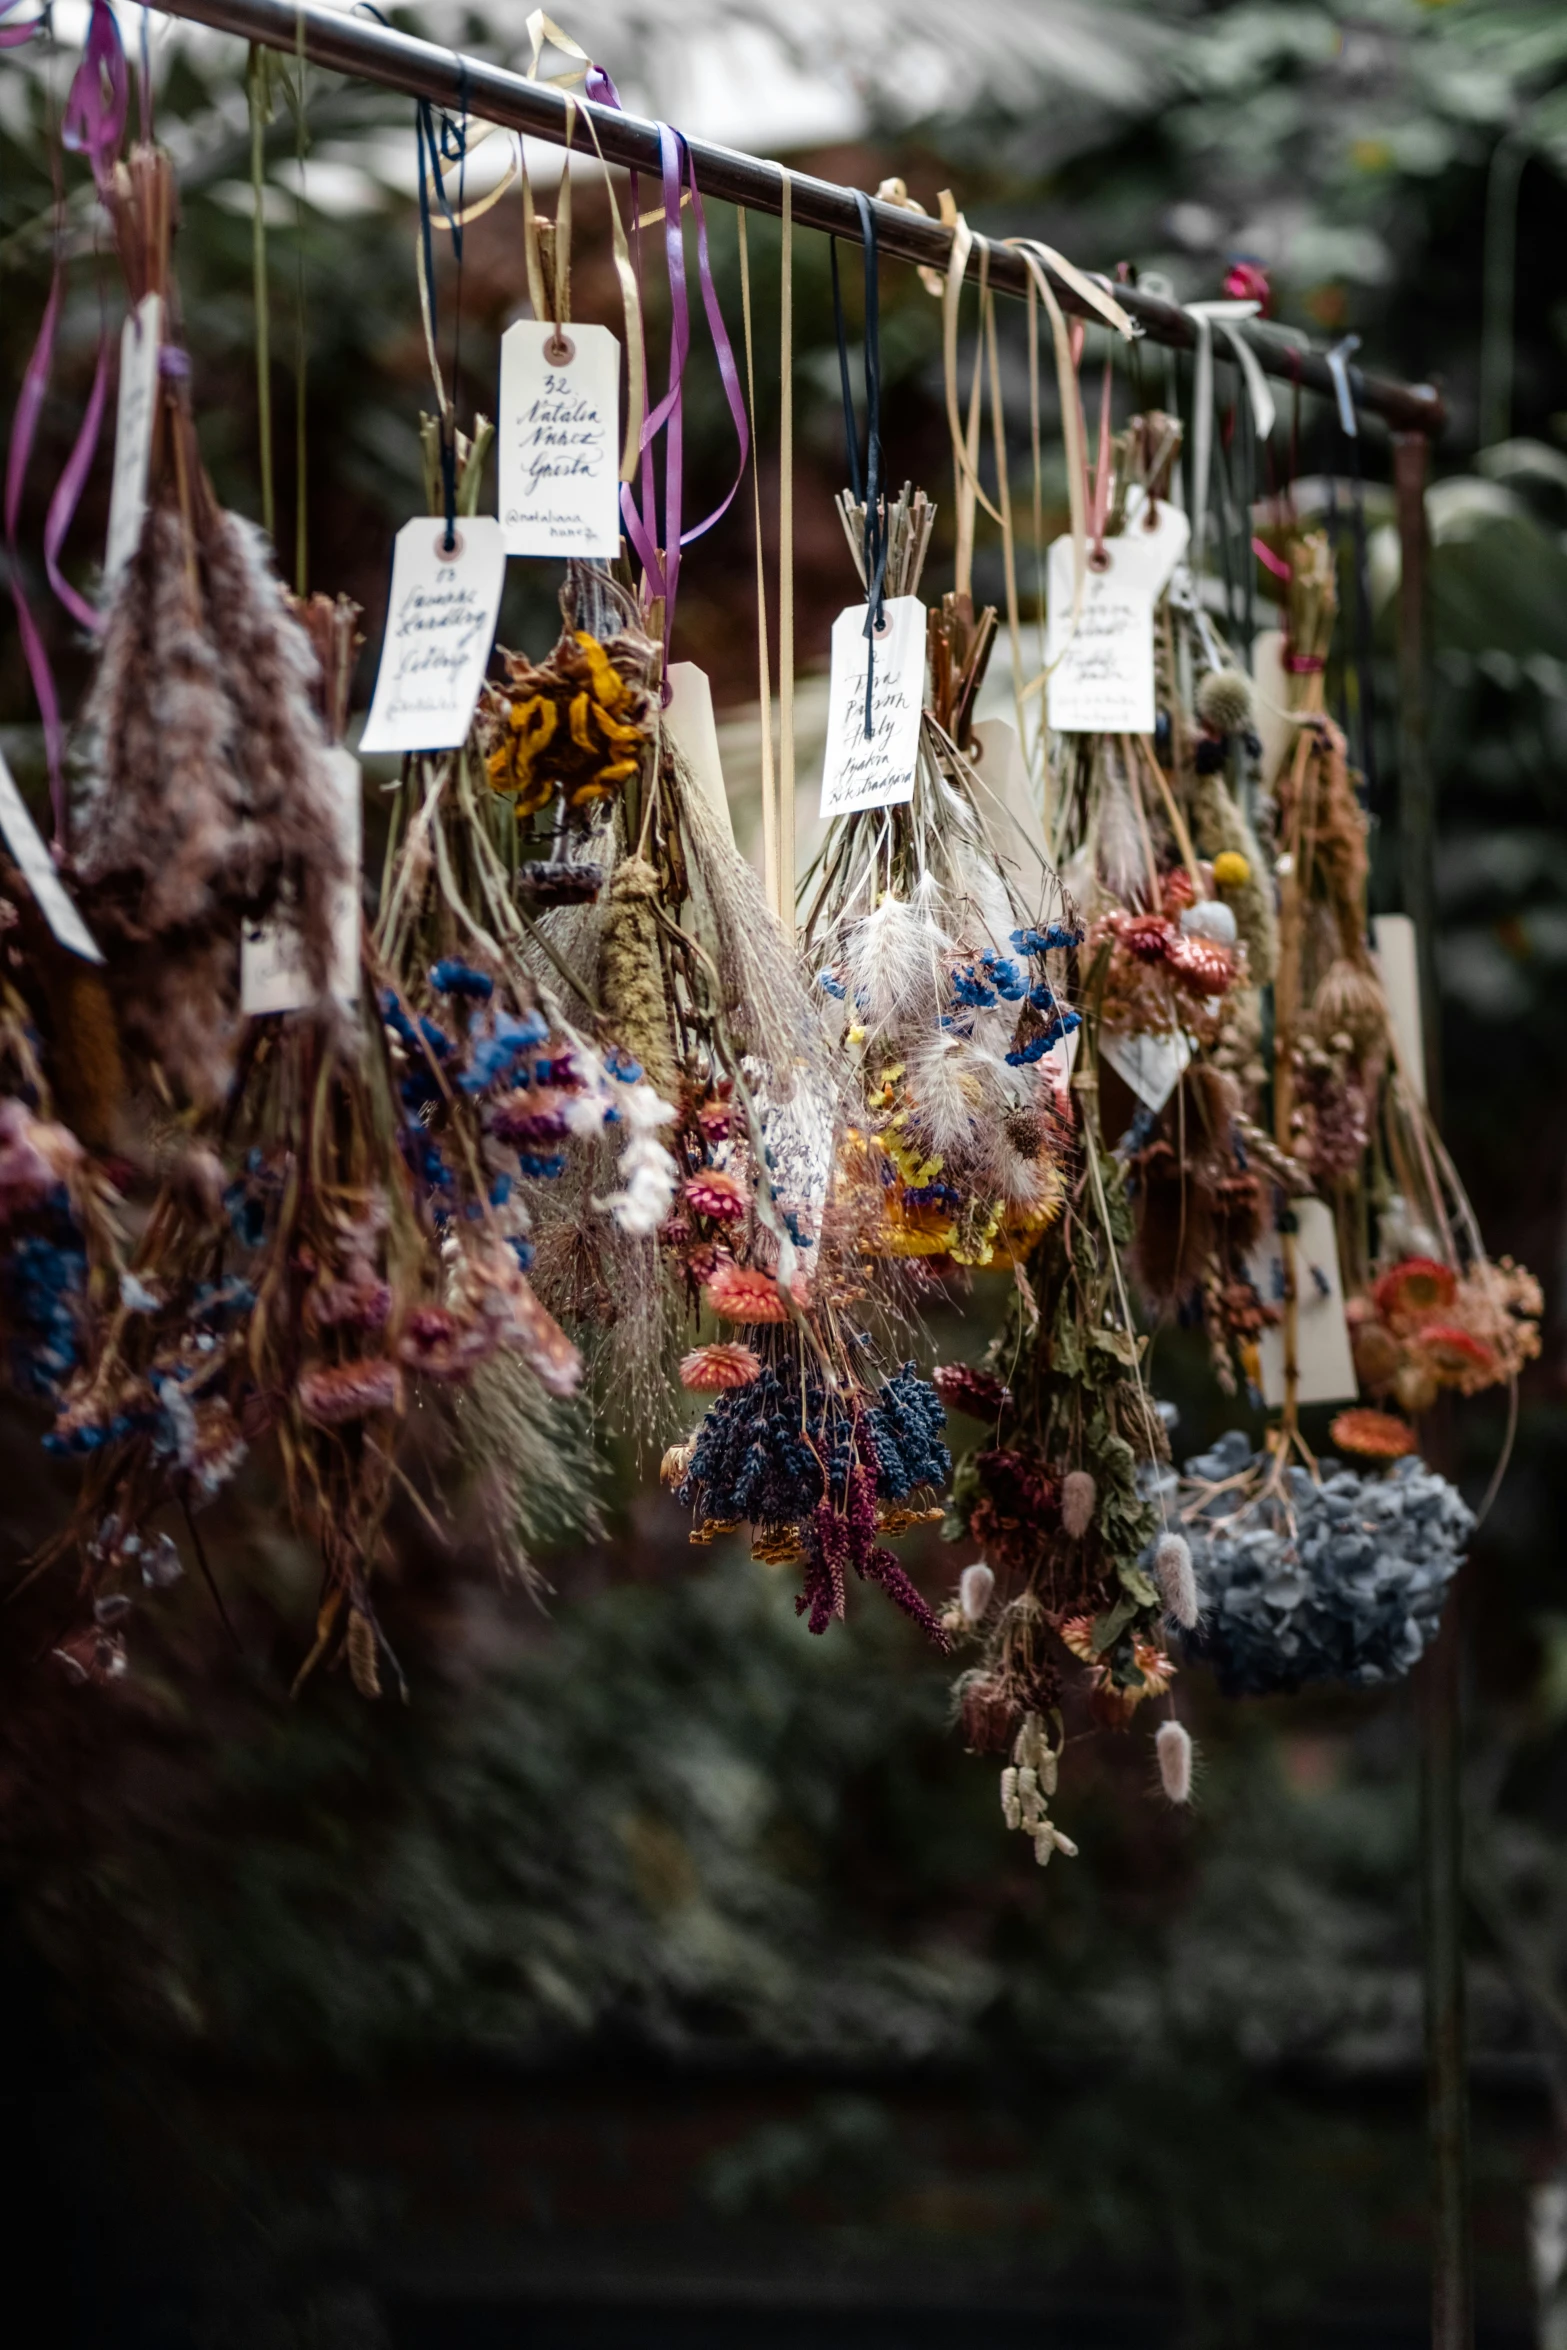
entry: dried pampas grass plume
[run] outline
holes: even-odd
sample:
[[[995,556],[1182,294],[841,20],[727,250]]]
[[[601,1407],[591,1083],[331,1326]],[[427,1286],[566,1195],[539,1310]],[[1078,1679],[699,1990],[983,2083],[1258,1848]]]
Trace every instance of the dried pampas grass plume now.
[[[1200,1601],[1189,1544],[1181,1534],[1169,1530],[1159,1537],[1155,1547],[1153,1565],[1167,1616],[1184,1630],[1193,1630],[1199,1619]]]
[[[1188,1732],[1180,1722],[1172,1718],[1161,1724],[1154,1739],[1162,1789],[1169,1803],[1186,1806],[1191,1796],[1193,1758],[1193,1744]]]

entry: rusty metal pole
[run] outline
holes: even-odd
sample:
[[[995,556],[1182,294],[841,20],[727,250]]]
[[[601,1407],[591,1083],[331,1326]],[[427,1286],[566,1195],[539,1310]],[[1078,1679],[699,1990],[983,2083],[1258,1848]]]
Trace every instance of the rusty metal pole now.
[[[1427,2096],[1430,2168],[1433,2350],[1473,2350],[1473,2308],[1462,1906],[1462,1663],[1461,1587],[1453,1589],[1439,1634],[1415,1676],[1420,1749],[1420,1833]],[[1428,1103],[1435,1118],[1441,1109],[1440,1007],[1435,975],[1435,807],[1429,756],[1426,623],[1428,544],[1425,498],[1430,443],[1422,432],[1394,437],[1394,472],[1402,563],[1399,611],[1399,837],[1403,907],[1417,928]]]

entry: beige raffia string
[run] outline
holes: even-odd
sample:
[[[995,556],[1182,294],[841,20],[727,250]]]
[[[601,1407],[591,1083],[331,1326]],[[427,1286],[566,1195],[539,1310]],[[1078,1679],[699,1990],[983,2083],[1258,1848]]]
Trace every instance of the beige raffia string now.
[[[763,866],[765,892],[770,906],[778,909],[781,860],[773,740],[773,722],[766,581],[755,389],[753,326],[745,209],[737,210],[738,245],[746,364],[747,397],[750,415],[756,569]]]
[[[779,816],[780,850],[777,913],[787,939],[793,941],[795,929],[795,640],[794,595],[792,285],[792,182],[788,171],[781,171],[781,265],[779,642]]]

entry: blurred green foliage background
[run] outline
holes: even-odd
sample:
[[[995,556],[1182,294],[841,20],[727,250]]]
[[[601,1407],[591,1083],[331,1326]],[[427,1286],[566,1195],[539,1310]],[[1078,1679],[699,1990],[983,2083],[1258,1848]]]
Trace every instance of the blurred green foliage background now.
[[[1424,2197],[1412,1721],[1408,1692],[1234,1706],[1188,1692],[1204,1763],[1191,1816],[1164,1810],[1139,1736],[1073,1750],[1062,1795],[1083,1858],[1040,1874],[1002,1829],[991,1771],[948,1731],[944,1671],[869,1600],[823,1643],[805,1637],[777,1580],[739,1555],[689,1553],[679,1517],[613,1459],[606,1540],[556,1558],[545,1612],[403,1526],[399,1635],[415,1687],[406,1712],[327,1687],[293,1708],[284,1697],[311,1581],[255,1477],[213,1547],[241,1633],[236,1654],[192,1585],[144,1635],[123,1696],[66,1699],[38,1666],[55,1602],[34,1588],[0,1641],[0,1852],[10,1993],[0,2105],[39,2150],[20,2216],[66,2336],[92,2342],[704,2341],[699,2312],[746,2307],[749,2339],[912,2342],[947,2335],[1211,2343],[1421,2338]],[[1548,1346],[1526,1385],[1515,1462],[1463,1580],[1469,1654],[1470,1980],[1483,2331],[1495,2342],[1533,2339],[1528,2215],[1567,2159],[1567,1606],[1561,1296],[1567,1049],[1567,15],[1552,4],[1170,5],[1034,12],[1057,35],[1047,73],[969,72],[959,110],[891,120],[866,76],[858,135],[799,161],[868,188],[897,171],[928,208],[949,184],[977,229],[1041,235],[1085,264],[1162,273],[1184,299],[1213,294],[1237,254],[1269,267],[1278,315],[1326,336],[1360,333],[1368,365],[1441,382],[1452,412],[1433,495],[1433,706],[1447,1122],[1489,1238],[1547,1281]],[[296,566],[295,405],[303,340],[308,579],[380,610],[391,532],[420,499],[415,421],[431,398],[414,295],[411,108],[311,70],[300,112],[279,83],[266,156],[280,562]],[[225,501],[259,512],[244,49],[152,19],[158,127],[180,164],[179,266],[204,452]],[[67,274],[61,336],[17,545],[38,612],[43,504],[74,434],[116,278],[76,164],[54,214],[50,138],[73,58],[40,44],[0,58],[0,377],[14,402],[59,247]],[[843,467],[825,247],[804,236],[795,263],[800,653],[818,662],[851,578],[831,500]],[[510,193],[441,264],[445,357],[460,318],[460,408],[489,407],[500,328],[524,307],[520,205]],[[907,270],[886,268],[881,319],[890,465],[945,494],[938,309]],[[735,705],[755,696],[753,559],[746,497],[689,561],[679,644]],[[1396,775],[1387,448],[1364,444],[1381,776]],[[762,480],[776,500],[778,233],[750,223]],[[61,1502],[24,1413],[5,1410],[6,1562],[21,1561]],[[1347,517],[1349,454],[1332,416],[1312,402],[1282,420],[1263,487],[1333,478]],[[716,369],[702,350],[687,390],[693,502],[723,495],[734,460]],[[679,16],[648,4],[570,26],[624,82]],[[40,781],[35,715],[14,629],[0,629],[0,743],[26,781]],[[601,193],[578,187],[577,314],[616,319]],[[398,21],[517,60],[524,36],[511,10],[429,6]],[[1224,1413],[1177,1337],[1160,1339],[1159,1374],[1193,1450]],[[550,568],[513,566],[501,636],[541,652],[555,626]],[[1463,1416],[1464,1482],[1482,1489],[1504,1436],[1499,1407]],[[1187,400],[1186,373],[1143,351],[1116,402]],[[713,207],[714,266],[733,333],[741,310],[733,216]],[[1028,446],[1021,320],[1005,340],[1015,465]],[[84,578],[107,511],[100,462],[70,542]],[[959,1299],[942,1348],[977,1353],[991,1306]],[[52,654],[72,706],[86,656],[51,610]],[[1377,844],[1381,902],[1394,903],[1397,821],[1387,794]]]

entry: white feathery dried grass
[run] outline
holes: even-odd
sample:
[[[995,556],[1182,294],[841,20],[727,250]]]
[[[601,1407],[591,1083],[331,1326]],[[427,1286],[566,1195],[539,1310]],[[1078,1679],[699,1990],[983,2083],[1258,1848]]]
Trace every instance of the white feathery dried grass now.
[[[928,892],[922,892],[922,902],[913,903],[889,893],[873,911],[847,927],[843,945],[843,974],[854,1015],[870,1034],[926,1030],[937,1023],[956,946],[931,911]]]
[[[821,1026],[815,1005],[753,868],[737,851],[679,753],[674,754],[689,865],[697,896],[703,941],[717,968],[726,1013],[740,1048],[763,1064],[774,1099],[786,1099],[802,1073],[822,1070],[825,1058]]]

